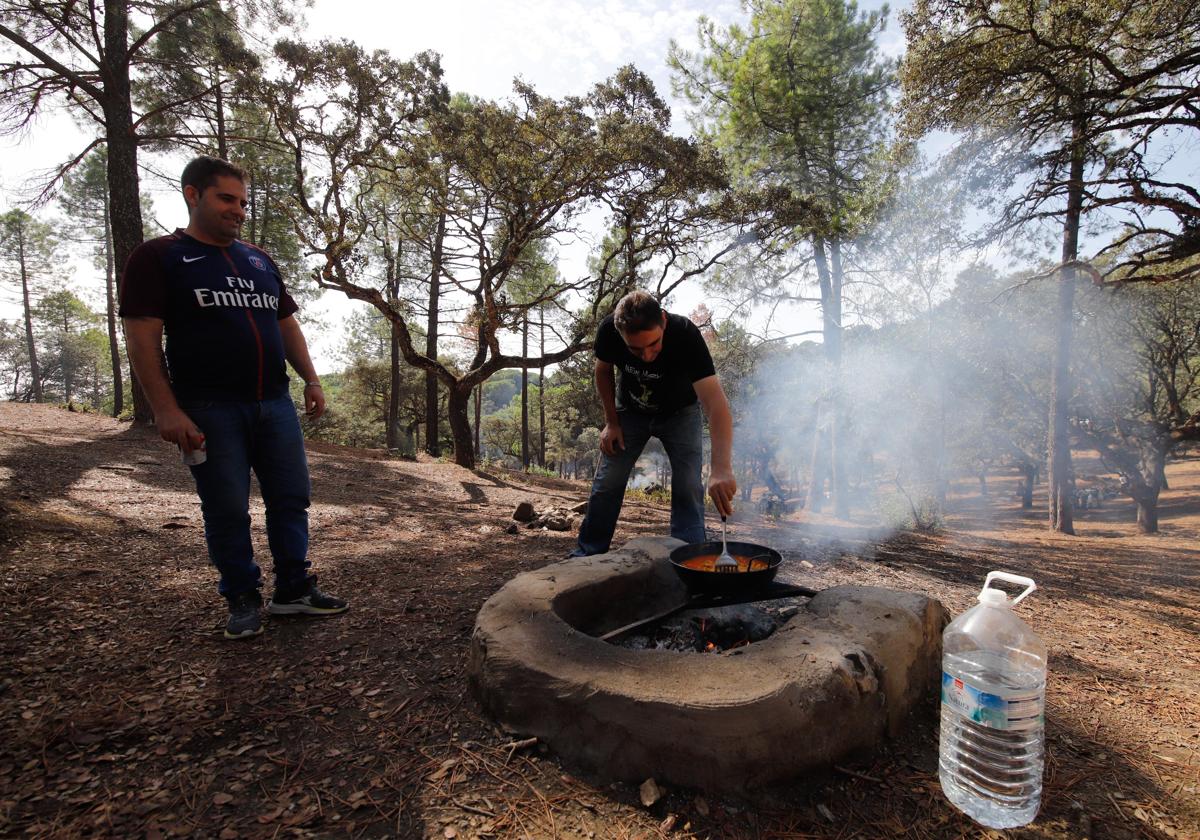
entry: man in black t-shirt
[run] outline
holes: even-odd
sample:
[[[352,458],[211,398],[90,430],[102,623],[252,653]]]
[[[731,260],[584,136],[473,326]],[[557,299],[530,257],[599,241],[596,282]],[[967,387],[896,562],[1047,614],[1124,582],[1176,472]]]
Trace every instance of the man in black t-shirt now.
[[[701,406],[709,419],[711,443],[709,494],[722,518],[731,514],[736,485],[731,466],[732,416],[706,344],[697,327],[686,318],[663,311],[656,299],[642,291],[627,294],[600,324],[594,346],[596,386],[604,409],[605,423],[600,439],[602,462],[594,480],[587,509],[573,556],[586,556],[609,551],[629,475],[649,438],[658,437],[667,453],[672,469],[671,506],[671,536],[689,543],[705,541],[702,471],[703,450]],[[618,386],[613,370],[621,371]]]
[[[237,239],[247,208],[246,173],[226,161],[202,155],[185,166],[181,181],[190,221],[186,229],[142,243],[131,253],[122,277],[120,307],[130,360],[153,410],[160,437],[179,446],[191,470],[200,497],[209,557],[220,573],[219,591],[229,602],[226,638],[245,638],[261,634],[261,573],[253,558],[248,507],[250,470],[257,475],[266,511],[266,529],[275,572],[275,593],[267,609],[274,614],[327,615],[346,611],[346,602],[319,591],[307,560],[310,487],[301,429],[288,390],[285,359],[304,378],[305,411],[315,419],[324,411],[325,399],[295,313],[297,309],[274,262],[264,251]]]

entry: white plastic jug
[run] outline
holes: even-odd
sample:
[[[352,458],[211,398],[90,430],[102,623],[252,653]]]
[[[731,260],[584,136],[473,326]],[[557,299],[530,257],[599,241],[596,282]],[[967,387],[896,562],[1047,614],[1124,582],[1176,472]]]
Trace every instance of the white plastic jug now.
[[[1046,647],[1034,632],[1012,609],[1037,587],[1032,579],[994,570],[988,574],[977,605],[951,622],[944,631],[939,752],[939,776],[945,797],[956,807],[984,826],[1000,829],[1026,825],[1034,819],[1040,806],[1043,772]],[[1026,587],[1014,600],[990,585],[997,579]]]

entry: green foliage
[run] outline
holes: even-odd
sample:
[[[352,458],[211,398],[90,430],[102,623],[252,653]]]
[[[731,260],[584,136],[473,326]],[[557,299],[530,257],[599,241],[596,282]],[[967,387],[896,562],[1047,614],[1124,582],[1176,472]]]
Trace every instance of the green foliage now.
[[[0,281],[10,288],[20,288],[23,278],[35,294],[53,279],[64,280],[60,273],[62,261],[59,250],[60,244],[52,226],[17,208],[0,215]]]
[[[46,400],[70,403],[77,400],[85,401],[96,409],[101,409],[111,394],[111,370],[107,336],[100,327],[102,318],[70,291],[60,290],[46,294],[33,310],[35,333]]]
[[[247,3],[212,3],[194,9],[191,14],[179,15],[165,21],[148,50],[149,60],[134,82],[134,96],[149,113],[142,126],[147,145],[160,151],[174,151],[180,142],[197,153],[216,154],[228,158],[228,140],[230,136],[252,136],[235,112],[237,106],[245,101],[245,84],[238,85],[239,80],[258,73],[262,59],[247,43],[239,14],[252,9]],[[258,7],[269,17],[281,9],[280,5],[264,4]],[[279,25],[279,20],[269,20],[268,26]]]
[[[92,263],[98,270],[116,275],[118,271],[111,249],[111,243],[107,175],[107,149],[99,146],[63,176],[62,188],[57,197],[58,203],[64,214],[58,226],[62,239],[84,247],[92,258]],[[144,194],[141,198],[141,213],[146,225],[142,234],[147,238],[159,235],[148,223],[153,217],[153,201]]]
[[[1196,221],[1200,216],[1200,203],[1191,187],[1158,176],[1164,164],[1182,148],[1177,141],[1181,131],[1195,137],[1200,125],[1194,104],[1200,96],[1194,82],[1200,59],[1195,46],[1200,33],[1200,7],[1186,0],[1051,0],[1037,4],[1006,0],[919,0],[902,17],[908,43],[902,74],[905,133],[912,139],[941,128],[967,135],[955,154],[972,166],[973,188],[994,210],[993,235],[1044,219],[1064,217],[1073,154],[1084,159],[1084,214],[1123,212],[1130,230],[1110,249],[1126,257],[1107,266],[1110,273],[1164,278],[1192,276],[1196,266],[1175,262],[1174,273],[1165,275],[1166,263],[1200,252]]]
[[[625,499],[629,501],[658,505],[666,507],[670,505],[671,497],[670,488],[656,485],[626,490]],[[706,498],[706,502],[711,505],[711,500]]]
[[[889,528],[929,532],[939,530],[944,526],[944,515],[936,496],[930,493],[923,493],[912,497],[900,492],[877,495],[875,503],[880,522]]]
[[[1200,438],[1195,419],[1200,416],[1200,291],[1191,282],[1154,285],[1134,285],[1110,289],[1084,289],[1077,340],[1081,349],[1075,368],[1082,387],[1073,402],[1075,429],[1083,441],[1097,450],[1109,468],[1119,473],[1131,495],[1144,510],[1156,507],[1165,461],[1181,444]],[[1142,529],[1152,531],[1157,527],[1146,520]]]
[[[307,250],[323,256],[319,283],[374,305],[394,323],[406,362],[437,377],[449,394],[448,411],[458,464],[471,465],[468,399],[475,388],[499,370],[552,366],[587,348],[597,322],[618,289],[626,289],[628,277],[619,266],[605,259],[591,276],[567,281],[552,270],[548,241],[582,234],[589,211],[600,208],[623,235],[616,248],[634,262],[665,261],[662,284],[682,282],[710,265],[705,224],[713,215],[704,198],[725,183],[710,148],[669,134],[669,112],[645,75],[625,67],[583,97],[549,98],[518,82],[512,101],[449,100],[436,56],[424,53],[406,63],[344,43],[307,45],[285,42],[276,47],[281,70],[260,92],[295,162],[294,179],[299,202],[298,231]],[[471,357],[443,358],[440,349],[420,346],[409,329],[413,313],[433,312],[435,285],[450,280],[468,304],[439,310],[438,321],[450,336],[471,342]],[[537,312],[538,351],[510,352],[514,332],[524,337]],[[540,324],[552,323],[553,344],[541,350]],[[335,220],[326,211],[333,205],[341,210]]]
[[[483,413],[490,415],[510,405],[514,399],[519,398],[520,386],[520,370],[504,370],[496,373],[483,384]]]
[[[382,448],[386,445],[391,403],[390,325],[375,309],[362,309],[353,314],[345,324],[345,342],[341,357],[345,366],[339,374],[321,377],[329,408],[325,416],[305,430],[311,438],[357,447]],[[400,365],[399,411],[396,421],[401,439],[400,451],[404,454],[412,454],[414,429],[424,420],[424,381],[419,372],[406,365]],[[292,379],[293,400],[302,401],[302,382]]]
[[[15,321],[0,320],[0,383],[3,383],[0,394],[3,398],[16,401],[29,401],[33,396],[31,384],[30,369],[25,334],[22,325]]]
[[[775,0],[752,5],[748,29],[735,25],[722,29],[705,17],[699,23],[700,52],[692,54],[672,44],[670,58],[675,89],[693,105],[692,122],[699,131],[715,140],[743,181],[755,187],[777,187],[820,208],[798,234],[848,238],[861,231],[882,201],[887,145],[888,97],[894,83],[895,61],[879,58],[875,39],[886,19],[886,10],[859,14],[855,3],[842,0]]]

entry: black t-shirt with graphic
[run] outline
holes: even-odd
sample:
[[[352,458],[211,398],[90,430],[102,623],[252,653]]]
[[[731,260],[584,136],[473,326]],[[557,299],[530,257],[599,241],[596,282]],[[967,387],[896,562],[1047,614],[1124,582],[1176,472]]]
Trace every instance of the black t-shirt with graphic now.
[[[119,313],[123,317],[152,317],[164,320],[167,365],[173,391],[179,400],[253,401],[276,398],[287,393],[287,378],[282,336],[277,322],[297,311],[297,306],[287,291],[276,265],[264,251],[237,239],[225,248],[201,242],[179,229],[173,234],[144,242],[133,251],[122,275]]]
[[[698,401],[692,383],[715,374],[715,368],[707,345],[698,328],[686,317],[668,313],[660,352],[653,362],[647,363],[637,358],[626,346],[610,315],[603,320],[598,329],[594,347],[595,356],[601,361],[612,364],[619,372],[616,398],[618,410],[658,416],[669,415]]]

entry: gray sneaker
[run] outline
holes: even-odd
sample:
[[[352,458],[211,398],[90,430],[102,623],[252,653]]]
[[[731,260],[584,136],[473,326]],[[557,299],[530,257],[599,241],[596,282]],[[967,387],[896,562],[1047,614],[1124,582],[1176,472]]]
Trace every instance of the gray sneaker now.
[[[273,615],[331,615],[345,612],[348,608],[347,601],[324,593],[316,586],[314,578],[305,583],[305,589],[289,597],[288,593],[277,593],[268,603],[268,611]]]
[[[246,591],[229,598],[229,609],[230,613],[224,633],[225,639],[234,639],[247,638],[259,635],[263,632],[261,613],[262,597],[257,590]]]

